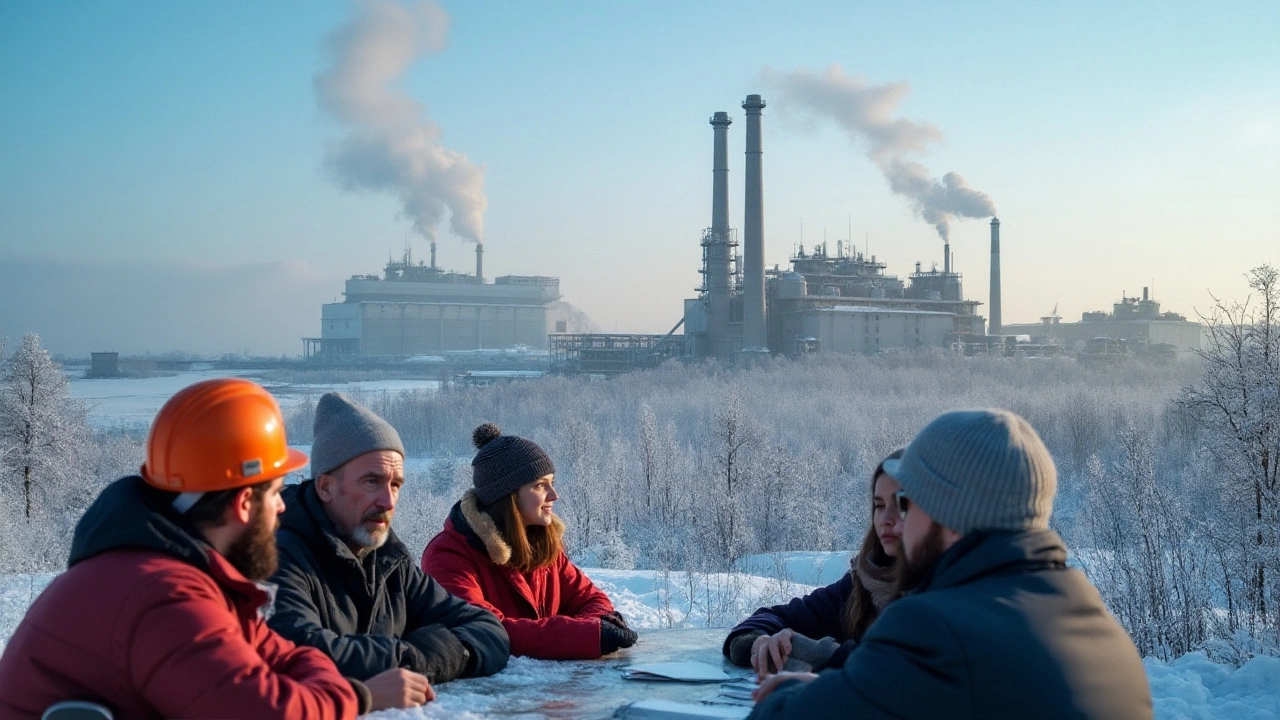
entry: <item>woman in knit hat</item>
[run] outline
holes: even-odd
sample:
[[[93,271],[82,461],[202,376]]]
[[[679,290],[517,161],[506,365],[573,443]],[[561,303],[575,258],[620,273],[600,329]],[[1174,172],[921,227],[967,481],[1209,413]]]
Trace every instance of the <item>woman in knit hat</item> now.
[[[510,637],[512,654],[547,659],[593,659],[633,645],[638,639],[604,593],[566,557],[562,543],[564,524],[552,511],[557,497],[553,463],[536,443],[516,436],[502,435],[497,426],[487,422],[473,432],[473,442],[478,451],[473,461],[473,486],[453,507],[441,533],[430,540],[422,559],[422,569],[450,592],[499,616]]]
[[[859,552],[851,559],[850,569],[839,581],[786,604],[760,609],[730,631],[723,645],[723,652],[734,664],[753,667],[761,678],[779,670],[816,671],[825,667],[839,667],[879,613],[894,597],[894,563],[901,550],[902,521],[893,496],[900,488],[898,482],[885,472],[883,460],[874,471],[871,484],[872,524],[868,529]],[[904,450],[898,449],[884,460],[901,458]]]

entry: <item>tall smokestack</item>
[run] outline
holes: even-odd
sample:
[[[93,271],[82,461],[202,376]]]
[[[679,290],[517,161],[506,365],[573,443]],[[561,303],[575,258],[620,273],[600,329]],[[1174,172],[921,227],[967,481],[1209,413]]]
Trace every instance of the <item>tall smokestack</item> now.
[[[990,281],[990,304],[989,335],[1002,335],[1001,296],[1000,263],[1000,248],[999,239],[1000,221],[994,216],[991,221],[991,258]]]
[[[730,247],[727,130],[732,121],[727,112],[716,112],[709,121],[713,129],[713,194],[712,223],[707,251],[708,337],[710,353],[714,356],[728,355],[727,338],[727,328],[730,318],[730,273],[731,251]]]
[[[944,273],[951,274],[951,254],[949,241],[944,242]]]
[[[436,268],[436,255],[437,245],[435,240],[432,240],[430,244],[431,260],[431,268],[434,269]]]
[[[748,95],[742,106],[746,113],[745,192],[743,229],[744,261],[743,297],[744,305],[743,347],[763,348],[767,346],[764,293],[762,155],[761,126],[762,110],[766,105],[760,95]]]
[[[476,278],[483,280],[484,276],[483,273],[483,243],[476,243]]]

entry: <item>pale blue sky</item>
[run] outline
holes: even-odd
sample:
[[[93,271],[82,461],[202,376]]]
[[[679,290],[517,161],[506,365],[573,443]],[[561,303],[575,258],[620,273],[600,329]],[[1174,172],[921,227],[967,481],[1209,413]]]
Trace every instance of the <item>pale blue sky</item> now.
[[[486,274],[558,274],[565,296],[607,330],[650,332],[670,329],[698,281],[699,233],[710,221],[711,113],[730,111],[731,219],[741,226],[744,95],[764,94],[766,260],[784,265],[804,223],[806,243],[852,235],[905,277],[917,261],[941,262],[941,242],[843,132],[780,102],[764,74],[839,67],[871,84],[910,83],[899,116],[936,125],[946,143],[919,159],[937,175],[956,170],[996,202],[1002,222],[1005,321],[1031,321],[1054,307],[1070,320],[1151,284],[1165,308],[1188,314],[1208,306],[1208,290],[1240,297],[1247,268],[1280,259],[1280,8],[1276,2],[1177,3],[956,2],[952,3],[504,2],[443,2],[451,22],[446,51],[419,59],[398,88],[423,104],[443,132],[442,143],[485,168]],[[320,303],[338,298],[347,274],[379,272],[389,250],[400,251],[410,227],[393,196],[343,192],[321,168],[326,148],[343,130],[318,110],[312,81],[329,63],[322,44],[353,12],[348,2],[4,2],[0,13],[0,336],[38,330],[53,350],[75,354],[97,349],[300,352],[300,336],[318,334]],[[987,221],[955,221],[952,247],[969,297],[987,301]],[[461,270],[473,268],[472,249],[441,226],[440,263]]]

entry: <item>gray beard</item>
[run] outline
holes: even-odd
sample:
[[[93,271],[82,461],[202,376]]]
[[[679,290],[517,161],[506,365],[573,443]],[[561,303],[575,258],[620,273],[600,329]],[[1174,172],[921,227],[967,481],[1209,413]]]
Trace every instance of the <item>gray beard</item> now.
[[[360,549],[356,553],[358,557],[363,557],[370,552],[383,546],[389,537],[390,531],[389,526],[387,531],[376,536],[370,532],[361,524],[353,530],[348,538],[349,542]]]

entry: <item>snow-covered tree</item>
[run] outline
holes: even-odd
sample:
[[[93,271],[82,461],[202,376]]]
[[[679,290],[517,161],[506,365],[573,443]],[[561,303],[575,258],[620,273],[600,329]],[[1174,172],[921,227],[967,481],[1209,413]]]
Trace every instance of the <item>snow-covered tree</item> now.
[[[1201,318],[1205,325],[1204,370],[1200,382],[1184,389],[1180,401],[1202,422],[1210,450],[1217,461],[1220,491],[1231,499],[1227,506],[1237,510],[1227,526],[1237,529],[1235,551],[1247,566],[1241,620],[1250,634],[1267,634],[1280,644],[1280,273],[1269,264],[1253,268],[1246,277],[1252,293],[1244,302],[1228,302],[1215,297],[1213,309]]]
[[[60,367],[40,345],[38,334],[28,333],[12,356],[5,363],[0,378],[0,447],[4,448],[4,456],[0,463],[0,476],[7,491],[20,499],[23,517],[29,522],[39,513],[41,501],[53,500],[82,471],[89,444],[89,436],[83,407],[69,397],[69,384]]]

